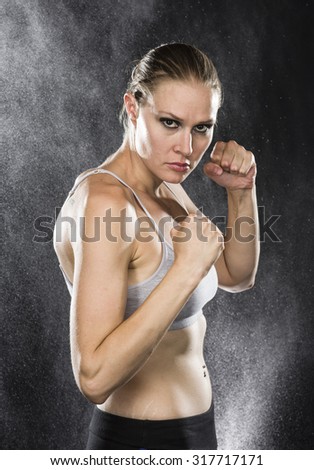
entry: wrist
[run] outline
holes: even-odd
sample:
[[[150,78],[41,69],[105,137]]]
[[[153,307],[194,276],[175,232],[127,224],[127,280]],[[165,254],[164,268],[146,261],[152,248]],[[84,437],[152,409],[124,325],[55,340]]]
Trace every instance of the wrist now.
[[[257,215],[257,201],[256,190],[255,186],[249,189],[229,191],[227,192],[228,200],[228,212],[231,217],[231,223],[234,223],[234,218],[241,216],[247,216],[255,218]]]
[[[231,188],[226,188],[227,194],[232,196],[235,197],[240,197],[238,198],[249,196],[253,194],[256,190],[256,186],[255,183],[249,188],[239,188],[235,189]]]

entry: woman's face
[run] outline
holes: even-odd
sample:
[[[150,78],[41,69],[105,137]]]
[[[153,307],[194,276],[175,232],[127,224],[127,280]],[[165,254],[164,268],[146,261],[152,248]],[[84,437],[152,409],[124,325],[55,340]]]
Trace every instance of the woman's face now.
[[[219,96],[217,92],[197,81],[182,81],[167,79],[160,82],[151,96],[139,107],[137,119],[134,123],[135,141],[136,150],[148,170],[161,180],[172,183],[180,183],[190,174],[199,162],[212,141],[213,131],[219,105]]]

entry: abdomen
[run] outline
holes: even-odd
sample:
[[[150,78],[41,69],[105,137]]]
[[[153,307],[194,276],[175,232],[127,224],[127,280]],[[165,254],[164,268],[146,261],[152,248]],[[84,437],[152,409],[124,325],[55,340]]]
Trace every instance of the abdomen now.
[[[211,384],[207,368],[204,361],[203,352],[203,342],[206,329],[206,320],[202,314],[199,320],[187,328],[167,332],[151,356],[139,372],[127,383],[115,391],[104,404],[98,407],[110,413],[137,419],[172,419],[204,413],[211,406]]]

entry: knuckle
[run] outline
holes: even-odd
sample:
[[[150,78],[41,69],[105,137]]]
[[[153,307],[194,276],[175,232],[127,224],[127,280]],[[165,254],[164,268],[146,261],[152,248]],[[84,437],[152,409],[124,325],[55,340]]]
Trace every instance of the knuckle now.
[[[226,143],[222,141],[217,141],[215,144],[211,153],[211,157],[214,158],[219,158],[220,154],[222,153],[224,148],[225,148]]]
[[[236,141],[235,140],[231,140],[228,142],[228,146],[233,148],[238,147],[238,145]]]

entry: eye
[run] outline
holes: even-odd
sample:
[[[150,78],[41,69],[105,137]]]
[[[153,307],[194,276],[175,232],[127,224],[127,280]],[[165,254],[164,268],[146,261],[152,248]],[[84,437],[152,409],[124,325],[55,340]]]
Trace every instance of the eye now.
[[[195,126],[194,130],[195,129],[197,133],[204,134],[209,130],[212,128],[212,124],[202,124]]]
[[[177,128],[178,128],[179,124],[178,122],[171,119],[165,118],[161,118],[160,120],[163,124],[165,127],[174,129]]]

